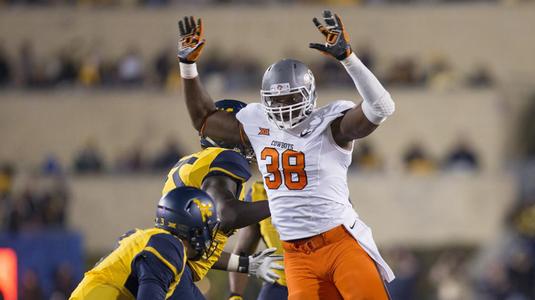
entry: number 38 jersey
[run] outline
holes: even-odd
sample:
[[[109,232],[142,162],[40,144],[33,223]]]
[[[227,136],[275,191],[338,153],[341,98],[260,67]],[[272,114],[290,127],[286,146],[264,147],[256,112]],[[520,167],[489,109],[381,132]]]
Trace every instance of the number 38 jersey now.
[[[339,147],[333,139],[330,124],[348,110],[355,106],[354,102],[340,100],[313,111],[310,117],[291,130],[281,130],[268,120],[261,104],[257,103],[250,104],[240,111],[237,116],[254,149],[267,193],[273,222],[283,240],[290,240],[308,237],[327,231],[343,223],[342,217],[346,208],[351,207],[347,183],[347,169],[351,162],[351,151]]]

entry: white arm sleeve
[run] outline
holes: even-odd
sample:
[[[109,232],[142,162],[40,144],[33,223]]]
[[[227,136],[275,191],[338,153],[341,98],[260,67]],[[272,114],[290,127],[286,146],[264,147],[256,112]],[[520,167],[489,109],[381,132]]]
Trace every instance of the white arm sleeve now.
[[[363,98],[362,109],[364,114],[368,120],[375,124],[379,124],[382,122],[395,111],[395,105],[389,93],[384,88],[378,80],[373,74],[357,57],[353,52],[350,56],[343,60],[341,62],[352,79],[358,91]]]

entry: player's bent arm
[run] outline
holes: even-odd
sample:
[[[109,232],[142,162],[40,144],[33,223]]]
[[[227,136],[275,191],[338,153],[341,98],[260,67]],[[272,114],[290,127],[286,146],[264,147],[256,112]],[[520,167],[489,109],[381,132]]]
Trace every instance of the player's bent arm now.
[[[267,201],[262,201],[251,203],[245,203],[235,198],[239,187],[237,182],[229,177],[221,175],[222,176],[210,176],[204,180],[201,188],[209,194],[216,201],[218,214],[220,219],[220,228],[223,232],[227,232],[231,230],[241,228],[258,222],[270,216],[269,206]]]
[[[133,268],[137,276],[139,285],[136,299],[144,300],[149,299],[164,300],[166,296],[167,290],[174,279],[174,274],[164,263],[153,254],[148,252],[144,252],[137,257],[134,263]]]
[[[389,116],[393,114],[395,110],[395,104],[389,93],[381,84],[371,71],[360,61],[353,52],[348,57],[340,61],[352,79],[358,91],[363,98],[363,102],[358,106],[348,111],[341,119],[338,125],[333,124],[332,128],[333,132],[333,136],[338,144],[342,146],[353,140],[367,136],[381,123]]]
[[[383,122],[386,118],[394,113],[395,109],[395,104],[390,94],[381,84],[375,76],[358,58],[354,53],[353,53],[341,62],[352,79],[359,93],[363,97],[362,108],[362,112],[368,121],[372,123],[378,125]]]
[[[353,140],[365,137],[373,132],[378,126],[367,119],[362,110],[362,105],[357,105],[357,106],[349,110],[341,117],[332,122],[331,127],[334,139],[338,145],[349,150]]]
[[[187,108],[192,122],[195,128],[204,136],[209,136],[214,139],[219,140],[224,140],[235,143],[240,142],[240,128],[234,115],[227,113],[218,112],[212,116],[216,109],[213,100],[203,86],[198,74],[196,63],[200,56],[205,45],[203,25],[201,19],[195,20],[191,15],[178,22],[179,36],[177,57],[180,63],[180,75],[183,80],[184,92]],[[211,120],[207,123],[208,118]]]
[[[328,10],[323,12],[324,25],[317,18],[313,18],[313,22],[317,28],[325,37],[325,43],[310,43],[309,47],[320,51],[337,59],[343,65],[350,76],[363,99],[361,105],[348,111],[341,119],[331,125],[333,136],[338,145],[347,148],[350,142],[356,139],[364,137],[373,132],[377,126],[395,111],[395,105],[390,95],[384,88],[373,74],[358,58],[351,50],[349,34],[346,31],[340,17]]]
[[[234,229],[232,226],[238,216],[230,208],[231,202],[238,201],[235,196],[238,192],[239,186],[237,182],[229,177],[221,175],[222,176],[212,176],[205,178],[202,184],[201,189],[208,193],[216,202],[218,215],[220,220],[220,230],[227,232]]]
[[[200,130],[203,122],[208,115],[216,110],[214,102],[205,89],[201,82],[199,76],[190,79],[182,78],[183,82],[184,92],[187,109],[194,127],[198,131]]]
[[[234,114],[223,111],[217,111],[213,101],[203,86],[199,76],[189,79],[183,78],[184,91],[187,108],[192,122],[195,129],[200,132],[203,136],[209,136],[214,139],[219,140],[223,140],[237,144],[242,142],[240,130],[240,125]],[[244,139],[247,136],[243,135]]]
[[[262,201],[250,203],[240,201],[236,201],[231,203],[227,206],[227,210],[232,211],[231,215],[233,216],[233,229],[237,229],[245,227],[258,222],[269,217],[270,217],[270,213],[268,201]]]
[[[234,248],[233,253],[237,255],[249,255],[253,254],[257,247],[260,239],[260,229],[258,224],[254,224],[241,229],[238,233],[238,238],[236,244]],[[235,272],[229,272],[229,280],[230,290],[231,296],[240,296],[244,294],[247,284],[248,280],[248,276],[244,274],[239,273]]]

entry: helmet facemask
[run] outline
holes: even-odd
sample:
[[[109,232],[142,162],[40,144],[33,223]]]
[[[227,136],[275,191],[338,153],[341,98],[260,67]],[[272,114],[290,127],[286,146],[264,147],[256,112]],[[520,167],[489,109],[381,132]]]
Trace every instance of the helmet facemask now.
[[[315,106],[315,95],[314,91],[310,92],[306,87],[300,87],[295,89],[291,89],[288,93],[273,93],[270,91],[261,91],[262,98],[262,102],[264,106],[264,111],[272,122],[280,129],[290,129],[296,126],[309,116]],[[294,103],[288,104],[283,104],[278,100],[285,96],[289,96],[292,98],[301,101],[291,101]]]
[[[202,258],[207,259],[212,256],[217,248],[218,244],[215,240],[216,235],[219,229],[219,222],[215,222],[215,224],[207,224],[200,228],[195,228],[191,229],[190,236],[188,241],[190,245],[195,251],[197,255],[190,257],[188,255],[188,259],[194,261],[198,260]]]

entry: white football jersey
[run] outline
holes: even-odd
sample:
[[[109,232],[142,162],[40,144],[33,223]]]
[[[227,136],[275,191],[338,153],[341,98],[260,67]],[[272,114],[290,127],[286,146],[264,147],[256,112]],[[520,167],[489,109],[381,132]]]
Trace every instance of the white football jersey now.
[[[268,195],[273,224],[277,228],[282,240],[290,240],[308,237],[327,231],[343,223],[342,217],[345,207],[350,206],[347,182],[347,169],[351,162],[351,151],[340,147],[334,142],[330,126],[331,122],[341,116],[343,112],[355,106],[353,102],[340,100],[315,110],[307,119],[291,130],[281,130],[268,120],[261,104],[255,103],[248,105],[238,113],[237,118],[241,122],[255,152],[259,168],[264,178],[264,185]]]
[[[361,221],[350,202],[347,181],[347,169],[351,162],[352,150],[343,149],[336,144],[332,135],[330,124],[348,110],[356,105],[350,101],[339,100],[314,110],[308,118],[294,128],[283,131],[270,122],[260,102],[249,104],[238,112],[237,117],[246,133],[255,152],[259,169],[264,179],[264,186],[267,192],[272,221],[281,237],[285,241],[304,238],[320,234],[340,225],[344,225],[348,231],[377,263],[384,279],[390,281],[394,279],[394,274],[381,256],[375,244],[369,227]]]

